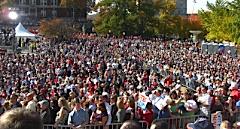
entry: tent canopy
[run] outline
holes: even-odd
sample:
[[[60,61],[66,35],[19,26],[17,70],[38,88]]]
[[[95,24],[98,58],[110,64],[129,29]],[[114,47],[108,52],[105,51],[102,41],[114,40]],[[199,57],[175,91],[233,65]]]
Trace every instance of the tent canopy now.
[[[35,37],[35,34],[32,33],[25,29],[21,23],[19,23],[15,29],[15,36],[18,37]]]

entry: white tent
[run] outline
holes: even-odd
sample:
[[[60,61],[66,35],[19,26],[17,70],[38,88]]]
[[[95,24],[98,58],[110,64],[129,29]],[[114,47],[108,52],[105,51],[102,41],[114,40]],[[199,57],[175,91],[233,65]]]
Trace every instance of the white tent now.
[[[15,29],[15,36],[18,37],[35,37],[35,34],[32,33],[25,29],[21,23],[19,23]]]

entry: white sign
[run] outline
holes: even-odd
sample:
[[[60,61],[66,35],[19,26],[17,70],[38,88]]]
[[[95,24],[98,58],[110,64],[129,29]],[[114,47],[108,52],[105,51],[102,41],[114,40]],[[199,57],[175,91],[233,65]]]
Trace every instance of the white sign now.
[[[214,129],[220,129],[220,126],[222,122],[222,116],[221,112],[217,112],[213,114],[211,114],[211,122],[212,122],[214,127],[216,128]]]
[[[159,110],[162,110],[166,105],[167,107],[167,97],[162,96],[160,97],[155,98],[152,102],[154,106],[155,105]]]

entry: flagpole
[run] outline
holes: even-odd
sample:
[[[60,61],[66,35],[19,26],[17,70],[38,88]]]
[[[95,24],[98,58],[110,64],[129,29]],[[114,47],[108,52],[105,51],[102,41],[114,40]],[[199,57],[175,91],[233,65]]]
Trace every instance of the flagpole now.
[[[192,15],[193,15],[195,7],[195,4],[198,2],[195,0],[193,0],[193,6]]]

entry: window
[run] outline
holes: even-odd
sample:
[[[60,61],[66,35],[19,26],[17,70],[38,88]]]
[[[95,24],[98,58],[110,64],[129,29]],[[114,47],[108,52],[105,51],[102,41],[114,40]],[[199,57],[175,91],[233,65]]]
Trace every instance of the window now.
[[[30,1],[33,3],[30,4],[35,5],[36,4],[36,0],[34,0]]]
[[[52,0],[52,5],[56,6],[57,4],[57,0]]]
[[[41,15],[42,17],[46,17],[46,10],[44,9],[41,10]]]
[[[47,5],[47,0],[41,0],[40,3],[41,1],[41,5]]]
[[[52,10],[52,16],[56,17],[55,16],[57,15],[57,11],[56,10]]]
[[[20,0],[20,4],[23,4],[21,5],[26,4],[26,0]]]

